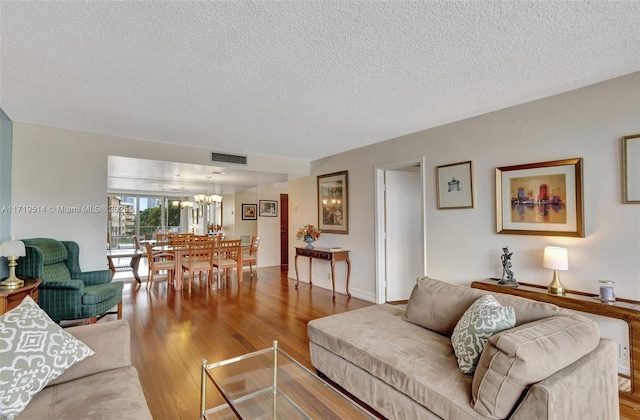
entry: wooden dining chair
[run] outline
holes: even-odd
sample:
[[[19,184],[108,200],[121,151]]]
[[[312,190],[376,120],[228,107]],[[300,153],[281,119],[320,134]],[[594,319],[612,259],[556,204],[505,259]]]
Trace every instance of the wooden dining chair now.
[[[252,236],[251,240],[251,244],[249,248],[247,253],[246,251],[243,256],[243,266],[247,264],[249,265],[251,275],[253,278],[253,272],[252,267],[255,263],[256,267],[256,279],[257,277],[258,253],[260,237],[256,236]]]
[[[168,284],[172,286],[176,268],[173,253],[162,251],[158,251],[154,252],[150,243],[146,242],[145,244],[148,263],[147,290],[149,292],[152,286],[155,273],[162,271],[167,271],[167,278]]]
[[[188,281],[188,293],[191,293],[191,287],[197,272],[201,280],[203,273],[206,273],[207,283],[210,277],[213,273],[213,255],[214,245],[213,241],[209,241],[192,239],[187,243],[188,249],[188,260],[182,264],[182,270],[187,271],[189,276]]]
[[[217,271],[218,284],[224,272],[228,274],[224,277],[230,277],[231,270],[234,268],[238,269],[237,273],[241,273],[242,267],[240,260],[241,246],[241,240],[221,240],[213,258],[213,266]],[[238,275],[239,283],[240,285],[240,275]]]

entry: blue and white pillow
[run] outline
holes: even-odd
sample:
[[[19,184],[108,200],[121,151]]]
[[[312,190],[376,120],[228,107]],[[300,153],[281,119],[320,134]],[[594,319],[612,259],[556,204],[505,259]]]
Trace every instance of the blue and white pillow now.
[[[68,368],[94,354],[93,350],[54,323],[32,298],[27,295],[17,307],[0,316],[0,419],[11,420],[26,408],[32,398],[50,382],[64,373]]]

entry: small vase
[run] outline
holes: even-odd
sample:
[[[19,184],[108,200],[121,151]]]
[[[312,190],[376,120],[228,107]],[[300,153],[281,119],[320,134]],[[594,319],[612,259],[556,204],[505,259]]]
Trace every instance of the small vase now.
[[[303,239],[303,241],[307,243],[306,249],[312,249],[314,248],[312,244],[316,241],[315,240],[312,236],[308,235],[305,235]]]

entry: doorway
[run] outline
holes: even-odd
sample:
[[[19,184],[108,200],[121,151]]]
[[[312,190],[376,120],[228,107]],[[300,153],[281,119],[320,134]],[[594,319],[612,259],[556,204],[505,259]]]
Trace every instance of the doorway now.
[[[288,194],[280,194],[280,266],[288,266],[288,256],[289,251],[288,238],[288,224],[289,226],[288,217]]]
[[[382,166],[377,166],[375,170],[376,196],[376,303],[393,302],[401,303],[407,301],[417,278],[426,274],[426,260],[425,177],[424,168],[424,158]]]

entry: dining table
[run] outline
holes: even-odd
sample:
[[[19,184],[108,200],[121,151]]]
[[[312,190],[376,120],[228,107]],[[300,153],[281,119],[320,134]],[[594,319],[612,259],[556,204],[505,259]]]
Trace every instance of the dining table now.
[[[188,245],[180,244],[166,244],[152,247],[153,251],[172,253],[174,255],[175,269],[174,286],[175,290],[181,290],[183,286],[183,278],[182,261],[184,257],[188,255],[189,248]],[[241,284],[243,280],[243,256],[244,250],[250,248],[251,244],[249,243],[242,243],[238,258],[239,258],[238,266],[240,267],[237,274],[239,284]]]

